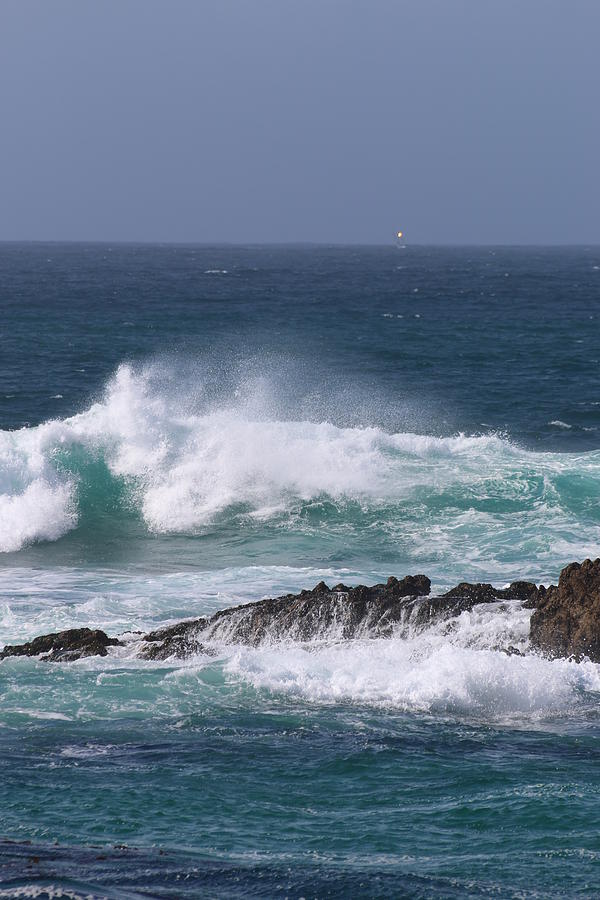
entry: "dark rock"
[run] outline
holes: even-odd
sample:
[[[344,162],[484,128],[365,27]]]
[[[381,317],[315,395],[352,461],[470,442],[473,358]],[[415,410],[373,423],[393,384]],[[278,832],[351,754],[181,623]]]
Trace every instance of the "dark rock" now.
[[[0,653],[0,659],[17,656],[41,656],[42,659],[50,661],[71,661],[84,657],[97,655],[102,656],[107,656],[107,647],[121,645],[120,641],[114,638],[109,638],[103,631],[86,628],[79,628],[40,636],[32,641],[21,645],[7,645]]]
[[[498,589],[487,583],[471,583],[463,582],[439,597],[428,598],[415,607],[411,622],[414,627],[423,627],[441,621],[458,616],[462,613],[472,610],[476,605],[504,600],[516,600],[523,601],[526,596],[530,598],[537,594],[537,587],[531,582],[513,582],[508,588]]]
[[[198,634],[206,627],[208,619],[203,618],[182,622],[149,633],[142,638],[146,645],[142,647],[140,655],[147,659],[154,660],[166,660],[173,657],[178,658],[183,658],[201,653],[207,653],[214,656],[214,651],[207,650],[198,639]]]
[[[416,598],[429,594],[431,582],[425,575],[416,575],[400,579],[392,578],[385,584],[379,584],[369,587],[362,585],[352,588],[340,584],[331,590],[321,581],[313,590],[243,605],[218,612],[208,622],[202,636],[203,640],[213,640],[256,645],[269,640],[286,640],[307,641],[322,638],[349,639],[363,635],[376,636],[389,635],[395,625],[408,615]]]
[[[449,599],[472,600],[474,604],[491,602],[503,598],[503,592],[486,583],[472,583],[462,582],[438,598],[439,599]]]
[[[188,634],[191,629],[199,630],[205,627],[208,621],[205,617],[193,620],[188,620],[176,623],[175,625],[164,627],[144,635],[143,640],[148,642],[152,642],[170,640]]]
[[[526,581],[517,581],[510,584],[509,588],[504,592],[512,599],[523,601],[523,605],[527,608],[534,608],[537,604],[539,596],[539,588],[534,583]]]
[[[402,579],[392,578],[384,585],[349,587],[340,583],[331,589],[321,580],[313,590],[303,590],[298,594],[263,600],[219,611],[209,619],[199,619],[181,623],[149,633],[144,638],[140,655],[148,659],[168,659],[172,657],[184,657],[200,653],[215,653],[206,646],[207,640],[257,645],[264,641],[285,639],[305,641],[337,635],[342,638],[349,638],[372,631],[377,634],[390,634],[393,626],[419,597],[430,593],[430,581],[425,575],[416,575]]]
[[[427,576],[420,574],[413,576],[406,576],[400,580],[393,576],[389,577],[386,583],[386,588],[398,597],[402,597],[413,596],[420,597],[429,595],[431,588],[431,581]]]
[[[263,600],[219,611],[210,618],[181,623],[145,636],[144,642],[153,645],[140,651],[145,658],[164,659],[206,652],[210,642],[241,643],[255,646],[264,642],[285,640],[305,642],[322,639],[350,639],[360,637],[388,637],[397,627],[417,630],[454,617],[478,604],[505,599],[518,599],[535,591],[535,585],[519,582],[502,591],[489,585],[463,583],[442,596],[429,598],[431,582],[424,574],[399,579],[392,577],[383,585],[349,587],[340,583],[330,590],[324,582],[319,582],[314,589]]]
[[[573,563],[564,568],[560,574],[558,586],[540,589],[536,608],[531,618],[530,631],[531,646],[553,656],[586,656],[595,662],[600,662],[600,559],[592,560],[586,559],[582,564]]]
[[[326,584],[324,581],[320,581],[313,589],[312,593],[317,594],[322,593],[326,593],[330,592],[330,588]]]
[[[461,583],[443,595],[444,598],[471,599],[476,603],[485,603],[503,599],[524,601],[537,598],[538,589],[536,585],[530,582],[522,581],[516,581],[511,583],[508,588],[498,589],[487,583]]]

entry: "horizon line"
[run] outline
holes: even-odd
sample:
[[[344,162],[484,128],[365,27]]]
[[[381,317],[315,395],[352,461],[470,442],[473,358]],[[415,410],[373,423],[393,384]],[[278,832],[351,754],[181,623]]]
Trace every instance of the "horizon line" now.
[[[247,248],[270,247],[317,247],[340,248],[352,247],[377,248],[408,248],[412,247],[427,248],[551,248],[593,248],[600,247],[600,241],[546,242],[470,242],[410,241],[399,244],[397,240],[386,242],[351,242],[298,240],[274,241],[185,240],[129,239],[112,239],[14,238],[0,238],[0,245],[21,245],[25,244],[38,245],[101,245],[140,246],[178,246]]]

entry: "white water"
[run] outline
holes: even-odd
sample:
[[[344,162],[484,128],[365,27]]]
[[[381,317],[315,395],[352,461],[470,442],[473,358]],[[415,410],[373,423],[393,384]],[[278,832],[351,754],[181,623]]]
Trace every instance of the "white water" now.
[[[580,691],[600,691],[600,668],[590,662],[549,661],[536,656],[508,656],[497,651],[463,647],[436,637],[423,637],[418,640],[377,640],[335,645],[315,650],[305,648],[273,647],[258,650],[240,649],[226,664],[227,671],[261,689],[294,695],[311,702],[331,703],[350,702],[394,709],[502,717],[509,716],[567,714],[579,711]]]
[[[355,641],[322,640],[306,644],[275,642],[257,648],[239,647],[226,650],[225,671],[259,689],[292,695],[314,703],[348,702],[398,710],[497,717],[543,716],[579,712],[583,692],[600,691],[600,666],[587,661],[549,660],[529,652],[528,642],[530,611],[523,609],[518,602],[481,604],[456,618],[416,633],[399,628],[395,637]],[[519,649],[525,656],[505,653],[508,647]]]
[[[310,704],[347,704],[381,710],[445,714],[525,723],[546,718],[580,717],[600,689],[600,666],[587,661],[549,660],[526,651],[530,612],[515,603],[498,602],[479,606],[453,620],[419,633],[384,639],[345,641],[326,639],[302,644],[284,641],[255,648],[218,644],[218,660],[202,655],[182,662],[152,663],[137,659],[134,643],[113,650],[108,658],[90,658],[64,666],[15,658],[2,663],[6,690],[2,705],[7,713],[13,710],[23,716],[37,716],[40,710],[57,717],[81,718],[148,714],[178,718],[216,703],[252,705],[256,702],[248,688],[274,700],[283,697]],[[501,651],[510,645],[526,652],[526,656],[509,655]],[[47,679],[44,671],[61,677]]]
[[[82,452],[86,460],[102,459],[114,477],[128,486],[129,499],[151,533],[198,533],[219,527],[220,516],[236,516],[236,528],[258,527],[262,521],[284,524],[288,529],[307,530],[306,522],[298,517],[303,504],[328,500],[349,517],[346,527],[352,530],[351,516],[371,516],[362,526],[365,540],[387,541],[409,560],[434,562],[460,558],[467,572],[482,571],[497,578],[552,574],[568,560],[594,554],[600,542],[600,451],[572,454],[528,452],[495,435],[441,438],[407,433],[390,434],[376,427],[338,427],[328,422],[288,420],[274,416],[273,390],[260,380],[234,390],[228,401],[209,402],[198,387],[192,399],[165,387],[151,367],[138,372],[123,364],[107,387],[104,397],[81,414],[19,431],[0,433],[0,551],[15,551],[35,541],[53,541],[77,527],[82,501],[79,470]],[[534,569],[518,571],[521,560]]]
[[[36,541],[54,541],[77,527],[82,511],[81,461],[103,460],[113,478],[122,479],[147,530],[158,533],[219,531],[220,522],[234,520],[238,536],[270,524],[281,528],[281,560],[289,560],[288,538],[306,539],[302,557],[313,565],[247,565],[156,574],[76,568],[4,569],[0,589],[0,644],[18,642],[58,629],[87,625],[116,634],[128,629],[144,631],[173,620],[206,614],[233,604],[310,587],[320,580],[371,583],[388,575],[422,571],[432,576],[438,593],[458,579],[490,579],[499,584],[520,577],[554,581],[565,562],[597,555],[600,544],[600,453],[560,454],[528,452],[495,435],[439,438],[408,433],[390,434],[377,427],[339,427],[329,422],[286,419],[265,383],[242,386],[225,402],[194,401],[165,387],[152,371],[122,366],[99,401],[79,415],[0,436],[0,551],[14,551]],[[224,646],[219,661],[201,657],[173,669],[135,660],[131,646],[106,659],[84,660],[65,670],[66,681],[52,679],[51,699],[29,695],[18,677],[11,680],[6,709],[48,709],[55,715],[122,714],[144,708],[165,716],[196,705],[214,680],[314,703],[355,703],[386,709],[528,718],[576,713],[588,692],[600,690],[600,669],[592,664],[505,655],[501,650],[511,644],[526,649],[529,613],[509,604],[491,604],[461,615],[454,630],[445,625],[421,635],[341,643],[331,638],[313,645],[279,644],[257,648]],[[393,561],[332,567],[321,552],[322,540],[335,533],[344,547],[354,540],[366,559],[385,546]],[[301,516],[302,505],[326,501],[334,504],[337,524],[321,517],[313,527]],[[3,664],[7,673],[14,667],[46,664],[14,660]],[[95,678],[92,694],[80,679],[88,671]]]

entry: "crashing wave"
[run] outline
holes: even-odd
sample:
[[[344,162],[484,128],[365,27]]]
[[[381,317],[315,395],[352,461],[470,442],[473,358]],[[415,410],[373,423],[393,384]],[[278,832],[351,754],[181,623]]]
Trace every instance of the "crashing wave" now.
[[[378,427],[343,427],[327,422],[274,417],[269,391],[262,385],[242,386],[216,401],[202,394],[201,384],[193,395],[178,393],[150,367],[137,371],[123,364],[110,382],[102,399],[80,414],[12,432],[0,432],[0,551],[10,552],[36,541],[53,541],[75,528],[86,511],[89,491],[104,489],[100,479],[111,481],[116,499],[111,514],[118,515],[119,503],[134,511],[149,531],[159,533],[199,533],[233,517],[238,525],[283,521],[293,525],[307,504],[332,504],[334,513],[370,517],[391,540],[405,541],[408,527],[416,557],[432,535],[438,551],[456,555],[453,540],[464,550],[464,532],[477,533],[479,553],[485,553],[501,527],[510,527],[512,514],[517,514],[519,529],[512,542],[556,543],[560,555],[585,555],[600,536],[600,522],[585,497],[600,494],[600,453],[562,454],[528,452],[495,435],[439,437],[405,432],[389,433]],[[588,516],[584,535],[581,523],[581,512]]]

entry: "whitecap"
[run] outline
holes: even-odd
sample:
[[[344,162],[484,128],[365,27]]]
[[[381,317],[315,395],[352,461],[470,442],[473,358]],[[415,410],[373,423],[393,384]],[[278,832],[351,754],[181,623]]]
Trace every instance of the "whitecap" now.
[[[0,551],[14,551],[34,541],[56,540],[78,525],[82,485],[78,465],[101,462],[128,492],[128,500],[151,532],[202,532],[215,526],[223,515],[235,517],[236,525],[266,520],[295,522],[305,504],[335,503],[341,511],[347,503],[377,515],[378,527],[416,560],[438,558],[447,553],[479,568],[487,557],[487,570],[503,575],[507,565],[498,556],[509,537],[515,549],[527,542],[527,558],[536,561],[536,547],[547,562],[551,556],[542,550],[567,533],[573,550],[561,559],[576,558],[575,549],[585,540],[596,541],[599,527],[592,525],[583,536],[578,520],[561,501],[565,474],[594,480],[600,477],[600,454],[535,453],[521,449],[497,434],[437,436],[401,431],[392,434],[379,427],[342,427],[327,421],[286,417],[274,413],[273,389],[267,379],[239,385],[225,398],[213,403],[189,401],[166,386],[164,372],[122,365],[110,381],[102,398],[80,414],[18,431],[0,432]],[[405,518],[397,515],[398,503],[426,509],[439,509],[435,520],[418,519],[421,524],[407,531]],[[520,505],[521,513],[514,529],[509,515],[481,508],[481,502],[497,496]],[[451,497],[440,510],[435,497]],[[569,425],[554,419],[551,425],[568,429]],[[540,574],[554,574],[554,564]]]

